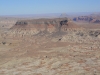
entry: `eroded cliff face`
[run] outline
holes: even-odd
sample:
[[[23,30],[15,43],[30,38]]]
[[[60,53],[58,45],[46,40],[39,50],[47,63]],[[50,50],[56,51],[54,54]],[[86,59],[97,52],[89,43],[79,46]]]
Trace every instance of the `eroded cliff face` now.
[[[31,37],[35,35],[43,35],[45,36],[50,35],[61,35],[68,32],[68,30],[72,31],[70,30],[75,30],[80,29],[81,31],[81,27],[80,27],[77,25],[72,21],[67,18],[55,18],[53,19],[37,19],[25,20],[21,20],[17,21],[13,27],[11,28],[10,29],[8,33],[9,36],[12,37]],[[47,34],[45,35],[43,34]]]
[[[96,17],[88,16],[81,16],[73,18],[74,21],[81,22],[85,22],[96,23],[100,23],[100,19]]]
[[[26,20],[21,20],[17,21],[15,25],[11,28],[10,29],[10,33],[17,34],[22,36],[23,35],[33,35],[37,34],[41,32],[43,32],[48,33],[46,32],[50,33],[64,31],[66,31],[67,27],[68,27],[72,26],[68,23],[71,22],[66,18],[56,18],[54,19],[40,19]]]
[[[57,18],[55,19],[39,19],[29,20],[25,20],[17,21],[15,25],[16,26],[14,26],[10,29],[18,29],[16,28],[21,29],[36,29],[42,31],[50,31],[52,28],[54,32],[56,30],[58,29],[59,31],[63,25],[68,25],[68,19],[66,18]]]

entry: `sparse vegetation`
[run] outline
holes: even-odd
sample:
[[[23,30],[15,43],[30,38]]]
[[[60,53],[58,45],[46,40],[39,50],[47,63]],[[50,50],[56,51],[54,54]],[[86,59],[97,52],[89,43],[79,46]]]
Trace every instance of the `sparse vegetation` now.
[[[95,74],[99,75],[100,69],[99,70],[100,63],[99,65],[100,59],[100,46],[99,48],[100,43],[100,39],[98,38],[100,34],[98,27],[93,29],[89,29],[89,26],[85,27],[83,25],[79,25],[71,20],[70,20],[63,18],[59,19],[55,18],[57,19],[46,19],[24,20],[20,20],[16,22],[15,23],[9,30],[9,27],[6,31],[8,32],[3,32],[6,30],[3,30],[0,34],[1,35],[0,38],[1,38],[0,43],[1,41],[0,48],[0,74],[2,75],[12,74],[12,75],[16,74],[23,75],[30,75],[28,74],[37,75],[66,75],[64,74],[73,75],[90,75]],[[2,41],[2,39],[4,40],[6,41]],[[59,29],[60,27],[60,31]]]

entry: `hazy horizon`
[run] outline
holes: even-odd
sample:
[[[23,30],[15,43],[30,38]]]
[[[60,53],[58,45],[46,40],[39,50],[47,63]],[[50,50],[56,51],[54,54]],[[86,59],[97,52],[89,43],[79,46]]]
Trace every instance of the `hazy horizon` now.
[[[95,13],[99,13],[100,11],[100,7],[99,9],[100,5],[100,0],[74,0],[76,1],[72,0],[47,0],[49,1],[44,0],[38,1],[40,0],[0,0],[0,10],[1,10],[0,14],[1,16],[4,15],[22,15],[37,14],[42,14],[57,13],[73,13],[71,12],[75,13],[79,13],[80,11],[80,13],[84,12],[89,13],[89,12],[93,13],[97,12]]]

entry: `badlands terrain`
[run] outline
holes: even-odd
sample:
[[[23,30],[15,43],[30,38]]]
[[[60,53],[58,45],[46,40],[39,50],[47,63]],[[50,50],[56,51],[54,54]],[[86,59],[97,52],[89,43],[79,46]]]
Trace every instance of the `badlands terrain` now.
[[[0,75],[100,75],[100,24],[98,18],[96,19],[90,16],[86,17],[87,16],[80,16],[78,17],[74,17],[73,19],[65,18],[50,18],[30,19],[11,18],[1,17],[0,18]]]

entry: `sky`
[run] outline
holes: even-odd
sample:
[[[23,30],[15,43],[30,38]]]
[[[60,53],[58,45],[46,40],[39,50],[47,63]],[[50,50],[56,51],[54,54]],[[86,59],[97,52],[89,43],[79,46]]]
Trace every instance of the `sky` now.
[[[0,0],[0,15],[13,15],[28,14],[40,14],[55,13],[63,13],[78,12],[100,12],[100,0]]]

